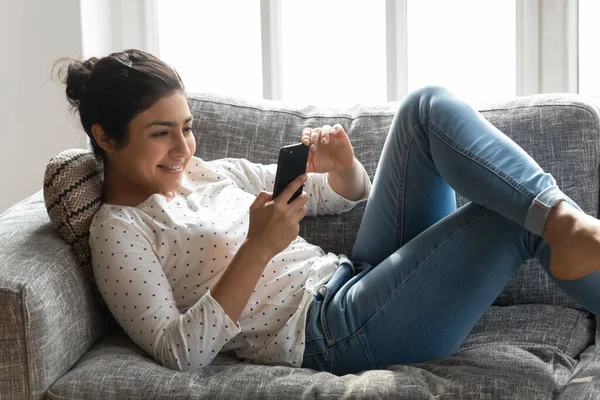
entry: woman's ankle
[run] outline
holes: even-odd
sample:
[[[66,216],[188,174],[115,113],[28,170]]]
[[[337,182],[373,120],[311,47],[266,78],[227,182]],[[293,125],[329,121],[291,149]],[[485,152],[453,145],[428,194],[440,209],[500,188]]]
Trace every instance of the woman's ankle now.
[[[578,217],[577,214],[577,210],[570,205],[564,200],[562,200],[551,208],[547,218],[542,236],[547,243],[552,247],[553,244],[557,243],[569,233],[573,228]]]

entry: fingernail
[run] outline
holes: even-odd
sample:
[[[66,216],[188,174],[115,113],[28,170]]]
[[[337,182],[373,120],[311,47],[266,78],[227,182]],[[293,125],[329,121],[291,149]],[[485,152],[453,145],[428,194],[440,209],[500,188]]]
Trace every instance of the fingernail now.
[[[311,144],[310,147],[311,150],[316,150],[316,145],[315,144]]]

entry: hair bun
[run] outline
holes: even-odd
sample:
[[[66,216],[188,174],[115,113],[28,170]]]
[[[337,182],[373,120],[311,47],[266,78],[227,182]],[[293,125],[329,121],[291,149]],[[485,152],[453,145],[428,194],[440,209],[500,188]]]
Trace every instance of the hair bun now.
[[[70,60],[66,70],[66,76],[63,76],[63,80],[66,85],[66,93],[68,98],[72,105],[78,105],[85,97],[88,91],[90,79],[95,65],[99,60],[95,57],[92,57],[82,62],[78,60]]]

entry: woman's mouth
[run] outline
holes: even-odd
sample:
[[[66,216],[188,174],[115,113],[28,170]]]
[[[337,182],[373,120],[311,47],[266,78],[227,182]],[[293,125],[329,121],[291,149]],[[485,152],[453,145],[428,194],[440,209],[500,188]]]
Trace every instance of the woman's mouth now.
[[[172,173],[180,173],[183,169],[183,165],[179,164],[180,165],[160,165],[158,166],[167,172]]]

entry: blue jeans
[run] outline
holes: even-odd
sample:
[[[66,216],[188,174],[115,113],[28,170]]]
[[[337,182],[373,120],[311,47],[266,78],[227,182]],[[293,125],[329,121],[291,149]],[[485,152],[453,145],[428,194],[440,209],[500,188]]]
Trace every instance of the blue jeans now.
[[[308,313],[303,366],[340,375],[397,364],[421,362],[451,356],[522,264],[535,257],[556,283],[578,303],[596,314],[600,314],[600,273],[596,272],[577,280],[561,280],[553,277],[549,269],[550,249],[541,236],[550,208],[562,200],[579,209],[557,186],[554,178],[543,170],[526,152],[482,117],[477,111],[442,88],[430,87],[409,94],[402,102],[394,118],[384,145],[351,258],[341,255],[340,267],[315,298]],[[471,202],[456,210],[455,191]]]

